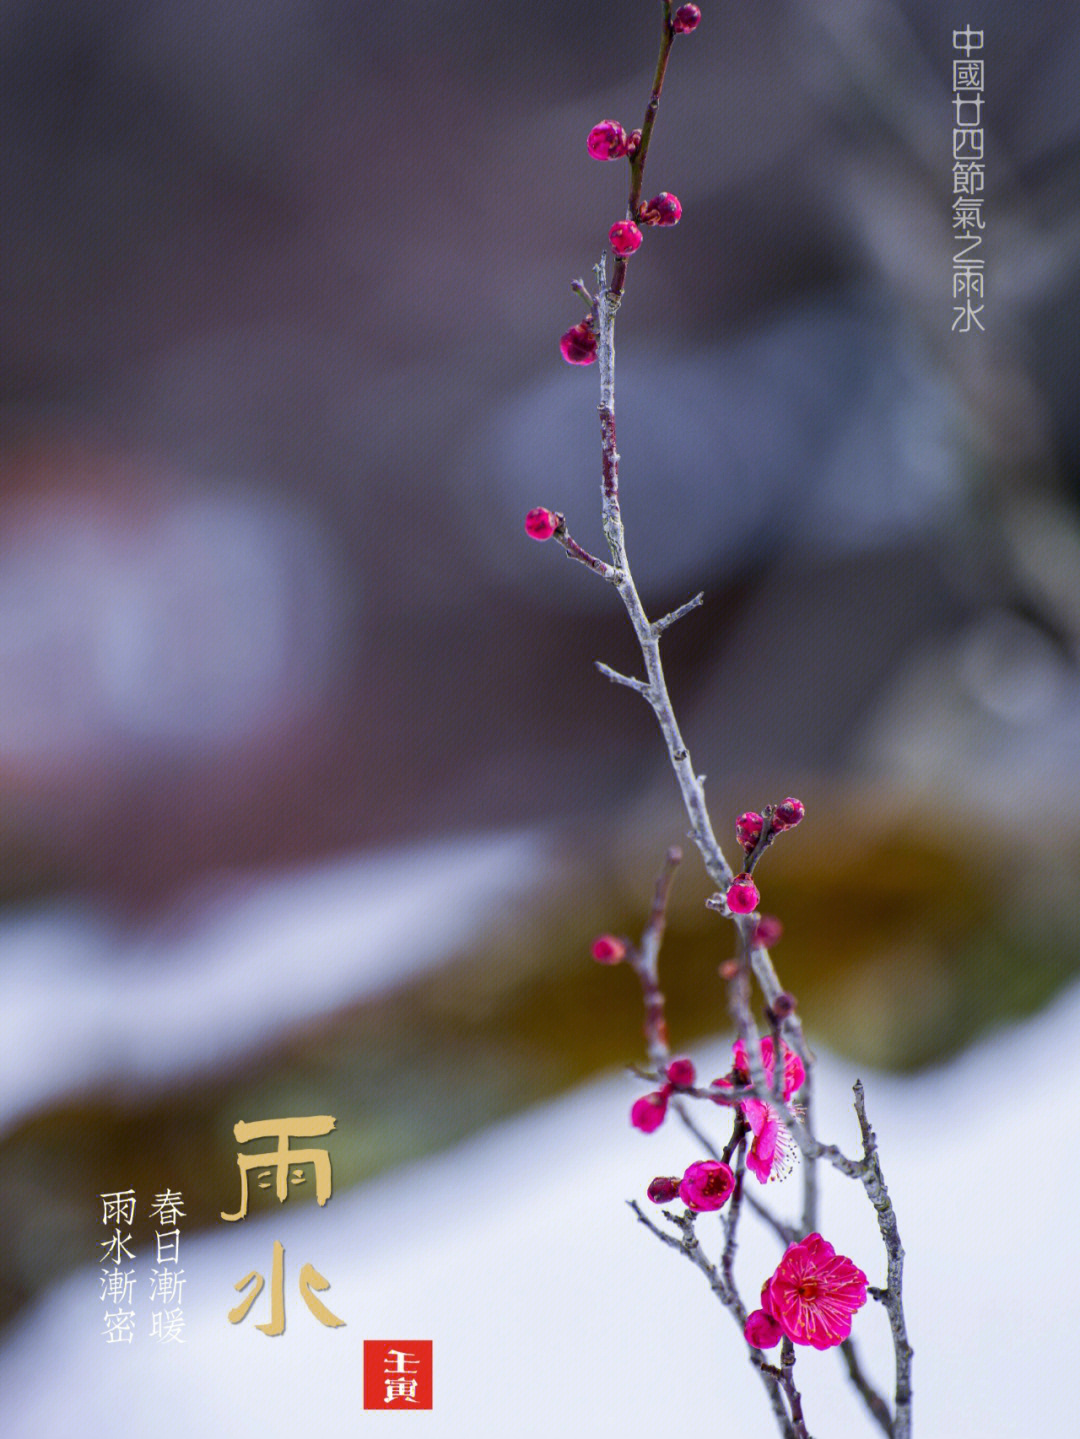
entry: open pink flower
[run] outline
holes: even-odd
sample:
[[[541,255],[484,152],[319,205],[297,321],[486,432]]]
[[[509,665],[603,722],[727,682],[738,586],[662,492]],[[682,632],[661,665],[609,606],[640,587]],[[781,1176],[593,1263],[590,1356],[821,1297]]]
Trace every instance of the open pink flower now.
[[[774,1107],[766,1102],[753,1098],[741,1102],[740,1109],[754,1136],[747,1158],[747,1165],[761,1183],[785,1178],[791,1171],[797,1152],[795,1142]],[[802,1060],[784,1043],[783,1047],[784,1065],[783,1098],[786,1103],[805,1081],[805,1070]],[[734,1084],[746,1085],[751,1080],[744,1042],[740,1039],[733,1045],[733,1067],[729,1075],[713,1081],[713,1087],[731,1088]],[[772,1085],[775,1064],[772,1035],[761,1039],[760,1054],[768,1085]]]
[[[821,1350],[841,1344],[850,1334],[854,1312],[867,1302],[867,1280],[865,1274],[849,1259],[840,1255],[817,1232],[789,1247],[762,1292],[762,1307],[792,1342],[809,1345]]]
[[[747,1165],[763,1185],[773,1179],[784,1179],[790,1172],[795,1160],[797,1149],[794,1139],[780,1120],[778,1113],[770,1104],[754,1099],[743,1101],[742,1110],[754,1136],[747,1158]]]
[[[784,1064],[783,1099],[787,1103],[805,1081],[805,1069],[801,1058],[782,1041]],[[772,1035],[762,1037],[760,1044],[761,1061],[768,1085],[772,1087],[775,1063]],[[744,1082],[749,1082],[749,1067],[744,1042],[740,1039],[733,1044],[733,1058],[736,1077],[745,1077]]]

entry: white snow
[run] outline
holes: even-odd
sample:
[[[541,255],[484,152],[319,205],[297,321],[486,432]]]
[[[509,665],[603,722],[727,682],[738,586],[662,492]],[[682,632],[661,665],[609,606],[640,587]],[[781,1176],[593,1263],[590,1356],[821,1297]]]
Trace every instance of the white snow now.
[[[164,1346],[149,1337],[147,1276],[136,1301],[141,1331],[132,1345],[105,1344],[95,1268],[70,1275],[24,1318],[0,1355],[0,1383],[8,1432],[23,1435],[179,1439],[255,1432],[267,1439],[307,1432],[329,1439],[385,1435],[401,1426],[432,1439],[548,1439],[557,1435],[653,1439],[657,1434],[769,1436],[777,1432],[737,1330],[691,1265],[647,1234],[624,1205],[657,1172],[675,1172],[698,1154],[671,1118],[651,1137],[632,1131],[625,1118],[638,1086],[623,1075],[609,1077],[318,1208],[294,1205],[184,1240],[186,1343]],[[1061,1346],[1069,1334],[1079,1166],[1065,1107],[1080,1085],[1080,988],[1042,1016],[991,1037],[955,1062],[915,1080],[862,1073],[907,1253],[906,1302],[913,1347],[916,1439],[1030,1439],[1031,1433],[1067,1433],[1072,1421]],[[409,1420],[378,1418],[362,1407],[362,1340],[412,1338],[434,1342],[434,1408]],[[800,1350],[797,1370],[815,1439],[856,1439],[876,1433],[847,1387],[836,1354]],[[870,1209],[859,1187],[830,1174],[820,1227],[880,1284],[884,1261]],[[277,1339],[260,1334],[269,1289],[241,1326],[226,1323],[235,1283],[254,1268],[269,1276],[273,1240],[285,1243],[287,1331]],[[824,1054],[817,1069],[821,1135],[856,1150],[850,1067]],[[737,1268],[745,1298],[751,1298],[778,1258],[778,1247],[746,1217]],[[891,1352],[884,1315],[872,1301],[856,1318],[854,1334],[879,1385],[888,1388]],[[306,1312],[295,1277],[308,1260],[332,1283],[323,1299],[347,1326],[328,1331]],[[728,1049],[721,1045],[700,1057],[703,1072],[722,1068]],[[780,1188],[797,1205],[799,1170]],[[698,1230],[708,1244],[719,1226],[701,1221]]]

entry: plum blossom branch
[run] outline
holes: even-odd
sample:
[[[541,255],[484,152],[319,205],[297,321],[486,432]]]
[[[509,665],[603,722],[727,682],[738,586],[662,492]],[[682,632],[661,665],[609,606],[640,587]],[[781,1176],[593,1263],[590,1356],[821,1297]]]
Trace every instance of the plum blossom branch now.
[[[782,1345],[781,1368],[781,1383],[787,1396],[790,1408],[792,1424],[798,1439],[809,1439],[802,1411],[801,1396],[794,1382],[793,1369],[796,1358],[791,1340],[785,1337]]]
[[[690,836],[702,855],[707,873],[716,885],[727,888],[735,876],[713,832],[705,800],[703,785],[695,770],[675,716],[660,655],[660,637],[665,627],[654,626],[649,620],[634,581],[626,553],[625,533],[618,500],[619,458],[616,446],[614,385],[615,369],[614,327],[619,298],[605,289],[598,304],[599,324],[600,408],[603,526],[617,578],[613,581],[628,615],[643,656],[647,681],[636,686],[656,715],[690,822]]]
[[[584,549],[570,536],[564,526],[561,533],[557,533],[555,537],[564,549],[568,557],[580,562],[609,582],[614,582],[615,575],[610,566]]]
[[[677,721],[660,654],[660,640],[669,627],[704,602],[701,592],[657,621],[649,621],[630,568],[620,504],[615,397],[615,322],[625,290],[629,259],[643,244],[639,225],[674,226],[683,213],[678,198],[666,192],[642,203],[644,171],[674,37],[695,30],[701,18],[698,7],[661,0],[663,34],[642,127],[628,135],[616,121],[604,120],[588,134],[587,149],[597,161],[627,157],[631,176],[626,218],[613,223],[608,235],[616,266],[608,285],[606,255],[597,264],[595,295],[578,279],[571,287],[590,307],[587,317],[561,337],[560,349],[570,364],[598,363],[602,523],[610,564],[584,550],[569,534],[564,516],[541,508],[528,513],[525,529],[536,539],[556,538],[566,554],[617,588],[645,662],[643,680],[597,663],[606,678],[643,696],[655,714],[705,871],[719,890],[706,904],[734,922],[740,939],[739,957],[720,965],[738,1038],[732,1074],[703,1090],[695,1087],[693,1063],[671,1057],[657,965],[671,883],[682,852],[671,849],[656,884],[651,915],[637,947],[608,935],[594,942],[593,957],[606,964],[628,958],[642,985],[648,1055],[661,1088],[636,1101],[630,1120],[647,1134],[661,1124],[669,1102],[710,1157],[690,1165],[681,1179],[659,1176],[649,1185],[649,1198],[661,1204],[678,1194],[688,1206],[683,1216],[663,1211],[681,1237],[665,1233],[631,1203],[640,1223],[693,1261],[740,1324],[785,1439],[809,1439],[800,1393],[793,1380],[794,1342],[821,1348],[840,1346],[853,1385],[890,1439],[910,1439],[911,1359],[902,1303],[903,1248],[866,1113],[861,1082],[855,1085],[855,1106],[862,1136],[863,1158],[854,1159],[814,1136],[811,1111],[813,1062],[792,997],[783,990],[772,962],[754,872],[778,834],[800,822],[804,806],[795,798],[740,816],[735,830],[744,863],[737,873],[728,862],[712,828],[704,793],[704,776],[696,773]],[[886,1288],[868,1288],[865,1274],[817,1233],[817,1161],[823,1161],[862,1184],[875,1210],[887,1257]],[[786,1247],[779,1266],[762,1291],[762,1308],[747,1316],[734,1282],[738,1224],[743,1203],[771,1226]],[[850,1339],[851,1318],[869,1293],[884,1305],[893,1335],[896,1369],[895,1414],[864,1377]],[[763,1182],[787,1171],[795,1145],[805,1157],[801,1228],[794,1231],[744,1188],[747,1167]],[[711,1100],[733,1109],[732,1135],[720,1153],[687,1112],[694,1098]],[[719,1209],[728,1201],[719,1270],[702,1252],[694,1227],[696,1211]],[[751,974],[762,994],[769,1034],[760,1038],[751,1003]],[[782,1341],[780,1366],[768,1365],[760,1351]],[[805,1091],[801,1107],[791,1102],[801,1086]]]
[[[889,1318],[894,1345],[896,1369],[894,1439],[909,1439],[911,1431],[911,1363],[913,1350],[908,1339],[902,1297],[903,1262],[905,1255],[900,1238],[896,1216],[884,1180],[878,1156],[876,1136],[867,1119],[863,1087],[860,1079],[854,1086],[856,1112],[862,1136],[864,1153],[862,1183],[876,1212],[887,1255],[887,1287],[881,1299]]]
[[[677,1238],[661,1229],[646,1216],[636,1201],[629,1201],[629,1206],[643,1225],[662,1242],[682,1254],[703,1273],[711,1289],[720,1301],[731,1313],[741,1328],[746,1322],[746,1311],[734,1289],[728,1287],[723,1276],[702,1252],[694,1227],[694,1217],[691,1213],[681,1216],[667,1210],[663,1211],[665,1217],[681,1231],[681,1238]],[[755,1358],[756,1351],[750,1350],[751,1362],[760,1374],[771,1404],[785,1439],[798,1439],[797,1433],[788,1416],[780,1390],[779,1374]]]
[[[650,1059],[659,1071],[665,1068],[670,1057],[664,997],[659,987],[658,969],[659,951],[666,924],[667,909],[675,873],[683,858],[681,848],[673,846],[666,853],[664,864],[656,881],[650,914],[638,948],[629,954],[628,959],[641,984],[645,1013],[645,1036]]]

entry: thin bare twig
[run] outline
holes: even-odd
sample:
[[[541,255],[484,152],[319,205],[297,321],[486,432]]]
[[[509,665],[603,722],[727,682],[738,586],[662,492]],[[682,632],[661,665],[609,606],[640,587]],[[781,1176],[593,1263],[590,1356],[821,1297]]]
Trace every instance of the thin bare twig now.
[[[704,604],[704,592],[700,591],[694,597],[665,616],[653,623],[652,628],[654,635],[658,637],[668,628],[680,619],[697,608]]]
[[[896,1375],[894,1429],[895,1439],[911,1439],[911,1364],[913,1352],[907,1334],[902,1295],[903,1262],[905,1255],[900,1239],[896,1217],[883,1176],[877,1151],[876,1137],[867,1119],[862,1082],[858,1080],[854,1086],[855,1106],[864,1147],[864,1170],[860,1178],[877,1215],[879,1227],[887,1252],[887,1287],[880,1299],[888,1314],[894,1345]]]
[[[693,1215],[689,1211],[681,1217],[668,1210],[663,1211],[665,1217],[681,1231],[681,1239],[663,1231],[645,1215],[636,1201],[629,1201],[630,1207],[640,1222],[663,1243],[683,1254],[704,1274],[712,1290],[732,1315],[741,1329],[745,1326],[747,1314],[735,1290],[729,1290],[723,1277],[702,1252],[695,1232]],[[784,1439],[800,1439],[788,1416],[781,1393],[779,1375],[760,1360],[759,1351],[749,1350],[750,1361],[760,1374]]]
[[[613,682],[634,690],[644,695],[648,693],[648,685],[643,681],[634,677],[624,675],[601,661],[595,661],[596,667],[600,673]]]
[[[682,859],[682,850],[673,846],[667,852],[664,863],[655,885],[652,907],[639,946],[628,954],[628,961],[638,976],[642,989],[645,1012],[645,1036],[650,1059],[661,1077],[670,1058],[663,994],[659,987],[658,967],[660,946],[666,922],[667,907],[675,872]],[[680,1105],[679,1112],[688,1127],[691,1123]]]
[[[610,566],[587,551],[571,537],[566,527],[564,516],[557,512],[555,516],[557,527],[552,537],[562,546],[568,557],[578,561],[608,581],[614,583],[616,579],[615,573]]]
[[[793,1371],[795,1360],[794,1349],[791,1340],[786,1337],[782,1340],[781,1365],[781,1383],[787,1396],[791,1414],[792,1423],[797,1439],[810,1439],[803,1416],[801,1396],[794,1382]]]

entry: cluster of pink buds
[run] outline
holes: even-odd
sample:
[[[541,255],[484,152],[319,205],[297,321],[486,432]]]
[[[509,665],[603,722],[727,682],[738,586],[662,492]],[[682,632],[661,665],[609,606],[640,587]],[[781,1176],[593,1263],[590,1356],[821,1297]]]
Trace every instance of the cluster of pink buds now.
[[[673,1091],[692,1088],[697,1074],[690,1058],[676,1058],[668,1064],[665,1073],[666,1082],[661,1089],[647,1094],[636,1101],[632,1107],[630,1116],[631,1124],[645,1133],[652,1133],[662,1124],[666,1114],[668,1099]]]
[[[799,799],[790,796],[768,811],[768,823],[764,814],[750,810],[739,815],[736,821],[736,839],[746,855],[751,856],[765,835],[765,843],[770,844],[774,834],[798,825],[805,815],[805,807]],[[760,901],[760,894],[749,873],[745,872],[738,875],[728,889],[726,895],[728,910],[734,914],[753,913]],[[763,920],[755,937],[757,942],[767,946],[771,939],[779,938],[779,922],[774,920],[767,923]]]
[[[805,814],[805,807],[799,799],[790,796],[773,808],[770,817],[770,835],[794,827],[801,822]],[[747,854],[754,849],[761,837],[765,821],[763,815],[755,811],[747,811],[737,817],[736,824],[736,836],[739,843]]]
[[[657,1204],[669,1202],[677,1196],[693,1211],[711,1211],[720,1209],[735,1190],[735,1177],[729,1165],[717,1160],[704,1160],[691,1164],[680,1179],[670,1176],[659,1176],[653,1179],[647,1189],[648,1199]]]
[[[641,247],[643,238],[639,225],[671,226],[678,223],[682,214],[682,207],[677,197],[667,192],[662,192],[646,203],[639,205],[636,217],[617,221],[610,227],[608,238],[613,253],[618,261],[624,261]],[[633,157],[641,143],[642,133],[639,128],[629,132],[616,120],[606,119],[593,126],[587,135],[586,144],[589,155],[600,162]],[[597,336],[588,317],[562,335],[559,349],[569,364],[586,365],[597,360]],[[700,24],[701,14],[697,6],[687,3],[677,9],[671,21],[673,33],[690,33]]]

